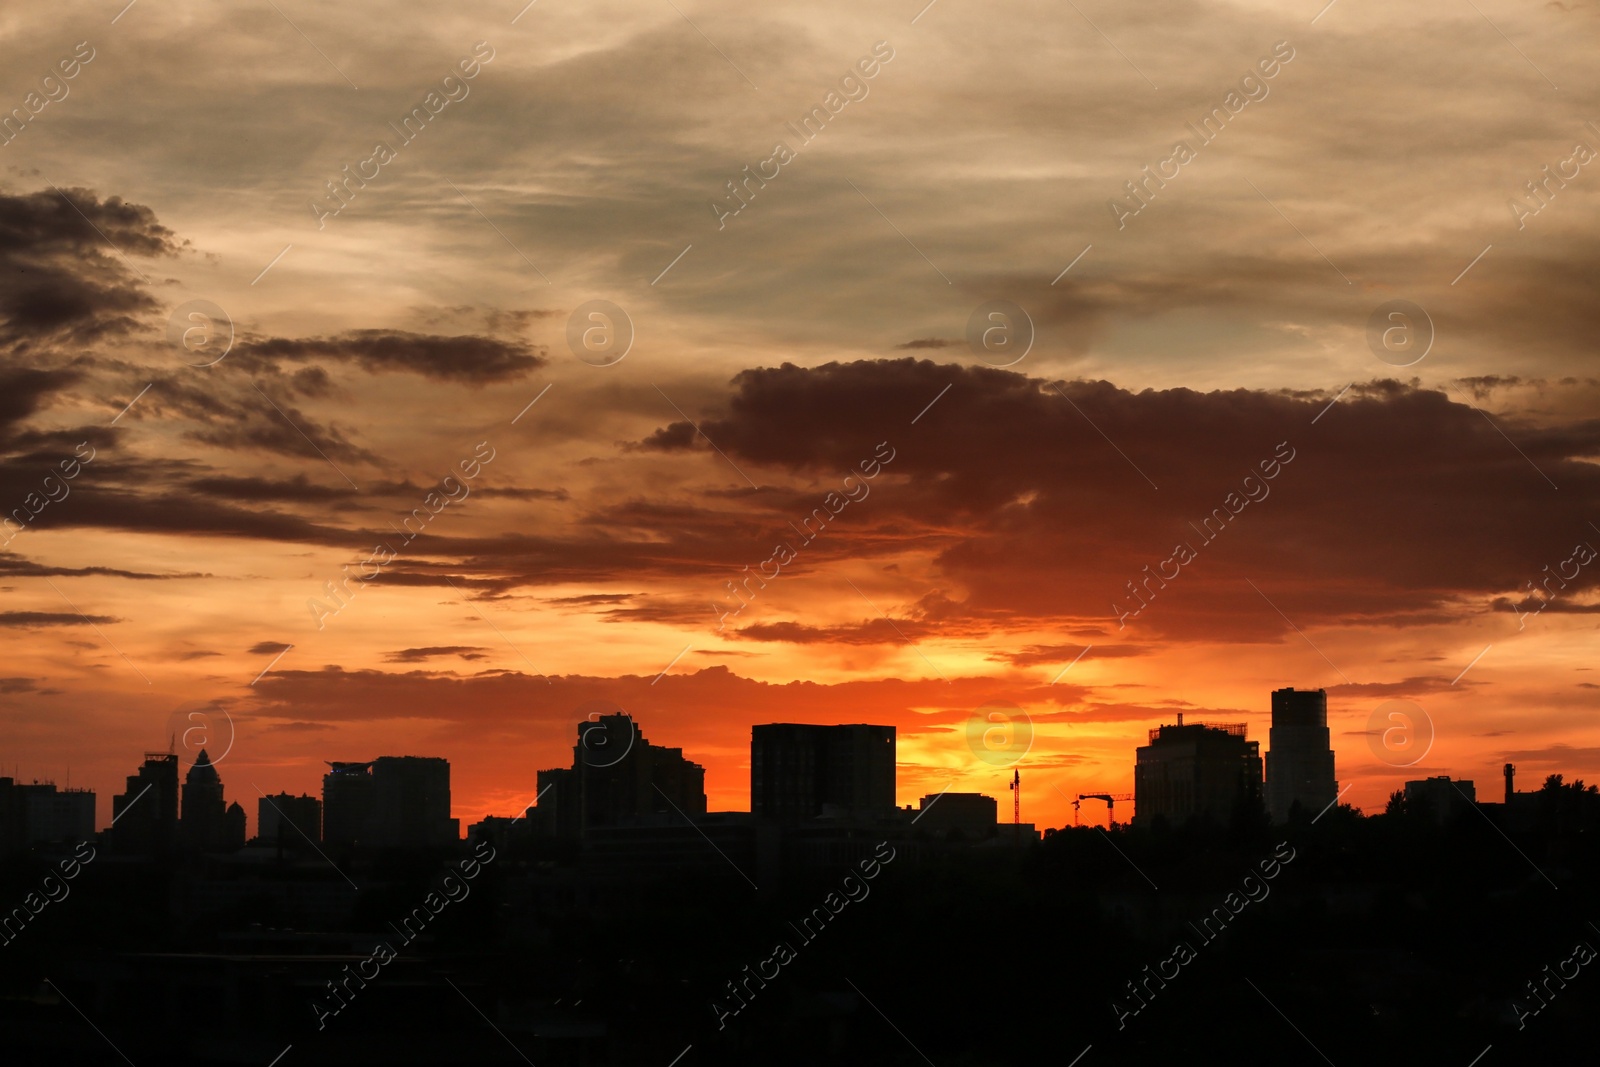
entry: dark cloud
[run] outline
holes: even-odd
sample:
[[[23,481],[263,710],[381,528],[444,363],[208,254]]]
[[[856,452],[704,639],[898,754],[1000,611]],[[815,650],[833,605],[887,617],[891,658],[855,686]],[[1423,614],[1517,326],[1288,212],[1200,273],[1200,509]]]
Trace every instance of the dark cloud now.
[[[819,627],[795,622],[781,622],[747,625],[731,631],[732,636],[748,640],[802,644],[874,645],[911,642],[935,632],[928,627],[908,619],[897,620],[879,618],[852,625]]]
[[[478,385],[517,379],[544,365],[548,360],[527,343],[482,336],[448,336],[363,328],[328,337],[296,339],[276,338],[255,341],[239,349],[240,361],[250,365],[259,360],[305,361],[314,359],[353,364],[370,373],[410,372],[435,380],[461,382]]]
[[[247,651],[252,654],[272,655],[280,653],[290,648],[292,644],[263,640],[250,647]]]
[[[552,489],[508,487],[485,487],[474,490],[474,494],[490,498],[503,498],[517,500],[542,500],[565,501],[571,499],[570,493],[562,488]]]
[[[486,658],[485,654],[487,650],[480,646],[428,646],[394,651],[386,654],[385,658],[387,662],[409,663],[422,662],[435,658],[446,656],[457,656],[464,660],[481,660]]]
[[[1600,613],[1600,603],[1588,603],[1561,597],[1559,593],[1547,600],[1529,597],[1516,603],[1509,598],[1501,597],[1493,599],[1490,604],[1490,609],[1496,612],[1506,612],[1519,614],[1524,621],[1544,612],[1576,614],[1593,614]],[[1542,573],[1536,577],[1542,578],[1546,576]]]
[[[0,194],[0,344],[28,354],[43,345],[84,344],[131,332],[142,314],[155,308],[156,302],[141,288],[138,270],[121,256],[157,257],[174,255],[180,250],[171,231],[159,223],[151,209],[112,197],[102,201],[89,189],[42,190],[26,194]]]
[[[12,576],[73,577],[97,576],[121,578],[138,581],[155,581],[212,577],[211,575],[198,572],[153,573],[100,566],[68,567],[44,565],[13,555],[0,557],[0,575]]]
[[[1077,622],[1105,619],[1117,633],[1118,609],[1137,607],[1127,584],[1154,571],[1184,542],[1198,554],[1171,582],[1152,581],[1153,602],[1127,625],[1159,635],[1265,640],[1289,631],[1273,604],[1289,617],[1396,625],[1447,620],[1482,610],[1482,595],[1511,591],[1566,555],[1588,528],[1581,502],[1600,490],[1600,419],[1540,423],[1499,414],[1491,425],[1479,411],[1436,391],[1389,380],[1356,385],[1329,409],[1330,395],[1297,397],[1259,391],[1123,390],[1105,382],[1050,382],[1013,372],[901,359],[803,368],[791,365],[742,372],[722,414],[707,414],[699,428],[741,466],[823,475],[854,469],[881,447],[895,454],[867,495],[799,557],[815,567],[836,553],[883,556],[916,548],[935,553],[935,579],[953,582],[967,616]],[[639,447],[669,453],[709,447],[686,422],[656,430]],[[1382,536],[1351,537],[1349,515],[1381,515]],[[1211,541],[1196,527],[1220,508],[1225,515]],[[1268,494],[1254,503],[1244,499],[1244,478],[1253,475],[1252,492]],[[949,385],[950,389],[914,427],[910,421]],[[1260,462],[1275,463],[1275,479],[1260,480]]]
[[[115,617],[99,615],[82,615],[75,613],[61,613],[30,611],[0,611],[0,626],[7,627],[30,628],[49,626],[69,626],[91,624],[110,624],[123,621]]]
[[[934,349],[940,349],[958,345],[958,341],[933,337],[916,339],[896,345],[895,348],[901,350]]]
[[[73,369],[45,370],[26,368],[0,368],[0,441],[9,440],[14,427],[43,407],[51,395],[80,380],[82,373]],[[3,257],[0,257],[0,270],[4,270]]]
[[[313,482],[303,473],[287,479],[272,479],[255,476],[239,477],[218,476],[192,479],[188,484],[194,490],[211,496],[243,501],[299,501],[343,499],[354,496],[355,492],[347,483],[325,484]]]

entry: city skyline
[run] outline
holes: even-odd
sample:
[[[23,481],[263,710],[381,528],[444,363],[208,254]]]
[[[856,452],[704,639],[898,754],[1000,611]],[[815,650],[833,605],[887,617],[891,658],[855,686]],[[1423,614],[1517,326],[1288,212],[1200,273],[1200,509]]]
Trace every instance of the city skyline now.
[[[1345,4],[1300,13],[1258,0],[1084,8],[811,5],[802,14],[727,4],[407,9],[249,5],[233,14],[74,1],[11,14],[17,54],[0,105],[0,278],[3,628],[14,663],[0,678],[6,765],[95,787],[103,823],[128,750],[156,750],[209,714],[219,766],[240,780],[311,793],[318,770],[304,752],[450,751],[468,819],[523,801],[524,770],[560,750],[571,708],[610,699],[702,758],[713,807],[746,805],[742,732],[757,721],[852,718],[896,727],[904,802],[944,787],[993,791],[1001,775],[967,751],[965,724],[990,702],[1017,704],[1032,717],[1034,777],[1069,793],[1131,789],[1124,751],[1163,716],[1266,725],[1258,694],[1282,684],[1326,689],[1346,798],[1371,811],[1408,774],[1490,775],[1503,762],[1600,778],[1593,658],[1599,383],[1592,370],[1595,115],[1584,109],[1594,12],[1580,4],[1466,6],[1434,0],[1406,10],[1436,46],[1419,53],[1383,11]],[[1412,702],[1434,727],[1427,755],[1403,770],[1383,748],[1389,700]],[[1050,789],[1026,798],[1040,822],[1065,825],[1070,807]]]
[[[1182,738],[1211,737],[1223,742],[1230,733],[1238,747],[1237,755],[1199,755],[1200,765],[1220,757],[1223,768],[1233,759],[1243,757],[1254,769],[1245,773],[1244,782],[1254,782],[1250,792],[1261,813],[1276,823],[1288,821],[1293,805],[1300,807],[1300,817],[1320,816],[1339,802],[1360,811],[1360,807],[1347,799],[1348,787],[1340,789],[1332,777],[1336,750],[1327,750],[1328,767],[1311,771],[1308,779],[1305,768],[1308,755],[1314,767],[1319,760],[1316,729],[1309,736],[1304,731],[1326,717],[1326,696],[1323,690],[1306,691],[1287,687],[1271,692],[1272,714],[1278,728],[1289,727],[1278,751],[1284,775],[1276,782],[1271,770],[1275,763],[1270,739],[1265,750],[1260,749],[1261,741],[1246,742],[1249,724],[1225,724],[1213,722],[1184,723],[1184,712],[1176,712],[1176,722],[1162,722],[1149,730],[1149,747],[1138,747],[1132,771],[1134,793],[1118,798],[1134,802],[1133,812],[1123,809],[1123,822],[1139,818],[1137,793],[1147,787],[1153,798],[1140,825],[1148,827],[1155,817],[1186,821],[1189,812],[1202,813],[1221,824],[1234,817],[1232,791],[1225,778],[1209,784],[1211,800],[1190,799],[1175,805],[1169,784],[1140,786],[1140,770],[1149,752],[1152,763],[1164,763],[1174,758],[1165,748],[1184,750]],[[630,805],[646,804],[637,808],[637,815],[653,810],[665,813],[668,807],[687,821],[708,814],[752,814],[763,817],[756,753],[763,749],[775,754],[778,744],[816,746],[817,755],[804,757],[805,774],[816,766],[816,780],[817,800],[808,791],[804,819],[819,815],[825,806],[836,808],[833,818],[869,811],[879,804],[889,810],[912,810],[912,802],[900,803],[899,765],[893,760],[894,728],[861,724],[821,724],[765,723],[751,726],[749,773],[751,785],[745,794],[752,799],[746,808],[708,808],[702,786],[692,787],[701,792],[698,803],[685,792],[675,803],[668,792],[665,808],[646,794],[626,803]],[[250,819],[249,841],[257,840],[264,815],[271,807],[273,822],[302,824],[305,817],[286,813],[279,802],[311,803],[311,810],[319,815],[329,807],[329,788],[337,780],[344,784],[357,770],[366,779],[373,765],[394,766],[436,764],[442,769],[443,809],[435,809],[437,817],[450,817],[458,832],[452,841],[466,836],[466,828],[479,821],[521,817],[534,812],[541,798],[549,796],[542,813],[551,819],[564,818],[562,833],[576,833],[579,826],[575,797],[561,801],[567,786],[567,774],[577,774],[582,766],[592,768],[598,774],[616,765],[635,751],[646,758],[645,766],[653,768],[664,759],[668,767],[679,764],[693,770],[692,782],[703,782],[703,769],[684,756],[681,748],[665,748],[644,738],[639,724],[619,708],[602,706],[577,721],[578,743],[572,747],[573,761],[571,768],[543,769],[535,772],[536,793],[524,808],[480,813],[475,817],[458,816],[449,799],[453,793],[448,756],[379,756],[364,762],[324,761],[330,771],[322,776],[320,793],[295,794],[281,787],[277,793],[259,796],[258,815]],[[171,758],[177,771],[188,784],[181,787],[182,801],[174,812],[176,839],[194,848],[204,839],[208,848],[215,848],[220,830],[203,822],[198,829],[184,820],[196,775],[208,775],[217,808],[214,819],[222,819],[222,785],[205,749],[187,767],[174,755],[146,752],[144,767],[137,776],[128,776],[127,792],[111,798],[114,812],[118,804],[142,799],[147,789],[138,787],[148,770]],[[1473,781],[1451,773],[1422,775],[1406,773],[1367,815],[1380,814],[1397,792],[1409,794],[1419,781],[1463,781],[1470,792]],[[891,751],[881,780],[863,766],[849,762],[867,754],[873,740],[887,740]],[[842,778],[828,776],[823,737],[838,734],[838,744],[846,744],[846,732],[850,735],[849,747],[836,749],[849,769]],[[38,792],[42,788],[63,799],[86,794],[97,797],[93,790],[80,787],[56,791],[55,783],[36,779],[31,782],[15,781],[15,785]],[[924,808],[942,795],[981,797],[993,805],[997,798],[984,792],[952,790],[953,781],[939,791],[916,798]],[[676,792],[679,772],[668,770],[665,778],[657,777],[662,771],[649,770],[636,788],[653,779],[658,790],[664,781]],[[765,817],[775,821],[794,821],[798,813],[769,800]],[[825,797],[824,788],[835,789],[834,800],[849,796],[874,797],[859,810],[849,803],[841,807]],[[1071,802],[1069,793],[1057,782],[1047,782],[1042,785],[1073,806],[1073,826],[1080,825],[1079,804]],[[1009,770],[1020,772],[1025,759],[1012,763],[1004,746],[988,752]],[[1514,765],[1508,762],[1499,769],[1506,778],[1506,796],[1511,796],[1510,776]],[[357,824],[368,820],[367,809],[375,800],[363,800]],[[339,842],[347,832],[354,841],[354,830],[342,830],[328,839]],[[1180,762],[1197,759],[1192,746],[1186,755],[1177,756]],[[864,743],[869,746],[856,756],[844,755]],[[1054,826],[1034,818],[1030,810],[1029,825]],[[319,826],[318,833],[307,835],[316,843],[326,834]],[[1106,810],[1107,823],[1115,822],[1112,808]],[[342,827],[349,822],[351,815],[338,816]],[[393,830],[388,832],[393,844],[401,843]],[[625,740],[616,733],[623,728],[630,733]],[[882,798],[893,794],[893,801],[885,805]],[[1037,788],[1041,785],[1030,776],[1029,784]],[[1199,779],[1191,779],[1189,789],[1195,788]],[[767,788],[777,798],[775,783]],[[1565,775],[1571,768],[1550,772]],[[1326,773],[1326,785],[1317,779]],[[552,821],[546,830],[555,833]],[[109,824],[98,831],[112,830]],[[779,775],[769,770],[775,781]],[[235,799],[228,808],[239,805]],[[824,780],[835,784],[824,787]],[[241,824],[246,816],[239,812]],[[564,817],[558,813],[570,809]],[[793,767],[786,774],[796,773]]]

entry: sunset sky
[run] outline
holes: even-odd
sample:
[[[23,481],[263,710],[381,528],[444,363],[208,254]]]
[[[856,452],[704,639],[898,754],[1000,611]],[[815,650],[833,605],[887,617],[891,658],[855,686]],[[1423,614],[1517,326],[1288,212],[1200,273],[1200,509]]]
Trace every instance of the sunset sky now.
[[[1070,825],[1076,792],[1132,791],[1134,748],[1163,721],[1245,722],[1265,751],[1271,689],[1326,687],[1344,799],[1372,812],[1409,777],[1465,776],[1492,800],[1507,760],[1530,790],[1549,772],[1600,779],[1600,559],[1600,394],[1595,348],[1600,251],[1599,2],[1449,2],[991,3],[468,2],[214,4],[72,0],[0,10],[7,60],[0,72],[0,503],[11,520],[1,561],[0,773],[97,789],[100,823],[144,752],[205,721],[228,795],[254,816],[259,791],[319,792],[324,762],[398,754],[446,756],[462,825],[531,802],[536,769],[569,763],[580,704],[609,700],[705,769],[710,809],[747,809],[749,727],[771,721],[887,723],[898,728],[900,804],[948,787],[1007,798],[1010,770],[973,754],[967,723],[991,701],[1021,707],[1035,736],[1021,767],[1025,821]],[[1369,320],[1400,299],[1424,308],[1433,329],[1425,357],[1377,357]],[[1036,335],[1020,361],[969,344],[973,314],[993,300],[1024,308]],[[1387,700],[1410,701],[1432,724],[1426,755],[1382,757]],[[1182,544],[1193,555],[1139,613],[1127,587]],[[591,301],[609,301],[627,353],[582,348]],[[783,543],[793,554],[740,611],[726,584],[757,572]],[[1232,519],[1211,543],[1194,529],[1216,508]],[[831,519],[809,543],[794,528],[816,508]],[[397,530],[416,508],[429,522],[409,544]]]

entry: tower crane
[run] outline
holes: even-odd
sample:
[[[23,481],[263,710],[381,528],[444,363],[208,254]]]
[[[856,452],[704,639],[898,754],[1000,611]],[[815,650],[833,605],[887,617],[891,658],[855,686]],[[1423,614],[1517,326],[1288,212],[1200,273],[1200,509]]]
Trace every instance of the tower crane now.
[[[1116,801],[1134,801],[1135,795],[1125,793],[1117,794],[1102,793],[1086,794],[1080,793],[1073,802],[1074,814],[1074,825],[1078,826],[1078,815],[1081,802],[1086,799],[1105,801],[1108,808],[1108,821],[1115,826],[1114,813],[1114,805]]]

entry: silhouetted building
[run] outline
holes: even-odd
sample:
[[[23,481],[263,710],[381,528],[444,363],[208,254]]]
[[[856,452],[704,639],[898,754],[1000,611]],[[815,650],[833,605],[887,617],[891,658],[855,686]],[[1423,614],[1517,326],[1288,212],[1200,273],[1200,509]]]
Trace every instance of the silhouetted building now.
[[[328,845],[342,847],[354,846],[366,838],[372,807],[372,779],[370,762],[329,762],[330,771],[323,777],[322,800],[322,839]]]
[[[1271,699],[1271,724],[1269,732],[1269,749],[1265,758],[1265,781],[1267,810],[1273,822],[1287,822],[1292,808],[1297,802],[1308,817],[1316,817],[1339,795],[1327,721],[1327,700],[1325,690],[1305,691],[1285,688],[1273,691]]]
[[[26,821],[23,796],[17,791],[15,781],[9,777],[0,777],[0,858],[26,847]]]
[[[1246,741],[1246,724],[1183,724],[1181,712],[1176,724],[1163,725],[1149,731],[1148,744],[1136,750],[1134,824],[1147,827],[1161,816],[1178,825],[1196,817],[1207,817],[1226,824],[1238,811],[1259,808],[1262,782],[1262,766],[1258,742]]]
[[[212,763],[206,750],[202,749],[187,773],[181,792],[181,830],[185,842],[189,847],[209,851],[221,851],[237,845],[229,839],[223,786],[218,772]]]
[[[92,840],[94,834],[96,794],[86,789],[59,789],[52,783],[17,784],[13,787],[19,804],[21,829],[20,844],[25,845]]]
[[[1476,801],[1474,782],[1466,780],[1453,780],[1447,775],[1405,782],[1404,792],[1408,817],[1431,819],[1441,824],[1447,823],[1472,808]]]
[[[363,844],[374,847],[427,847],[454,844],[460,840],[459,825],[451,816],[449,762],[441,757],[386,756],[375,759],[371,765],[371,808],[367,835],[361,839]]]
[[[652,745],[626,713],[605,715],[579,723],[572,767],[541,770],[537,774],[538,802],[534,812],[540,834],[576,838],[591,828],[617,826],[644,816],[667,814],[680,819],[703,815],[706,811],[703,767],[684,758],[682,749]]]
[[[821,816],[874,817],[895,810],[896,728],[867,724],[817,725],[780,723],[753,726],[751,744],[751,811],[757,818],[792,824]]]
[[[228,850],[236,850],[243,847],[247,839],[247,818],[245,810],[236,800],[228,806],[225,816],[225,834]]]
[[[932,830],[960,830],[965,833],[979,836],[992,835],[998,827],[998,803],[996,799],[982,794],[946,792],[941,794],[926,795],[920,799],[918,813],[914,816],[916,827]]]
[[[126,853],[151,853],[168,851],[177,844],[179,821],[178,756],[172,753],[147,753],[138,774],[126,777],[126,792],[114,796],[112,808],[113,820],[110,837],[116,851]]]
[[[59,789],[52,783],[17,783],[9,777],[0,778],[0,856],[37,844],[90,840],[94,837],[95,793],[84,789]]]
[[[634,816],[617,825],[589,827],[584,836],[581,868],[586,874],[654,882],[665,877],[740,881],[742,877],[762,878],[762,832],[748,812],[699,812],[691,825],[673,811],[659,814]]]
[[[259,843],[292,849],[309,851],[321,843],[321,805],[317,798],[307,795],[295,796],[285,793],[259,799],[258,805],[257,838]]]

